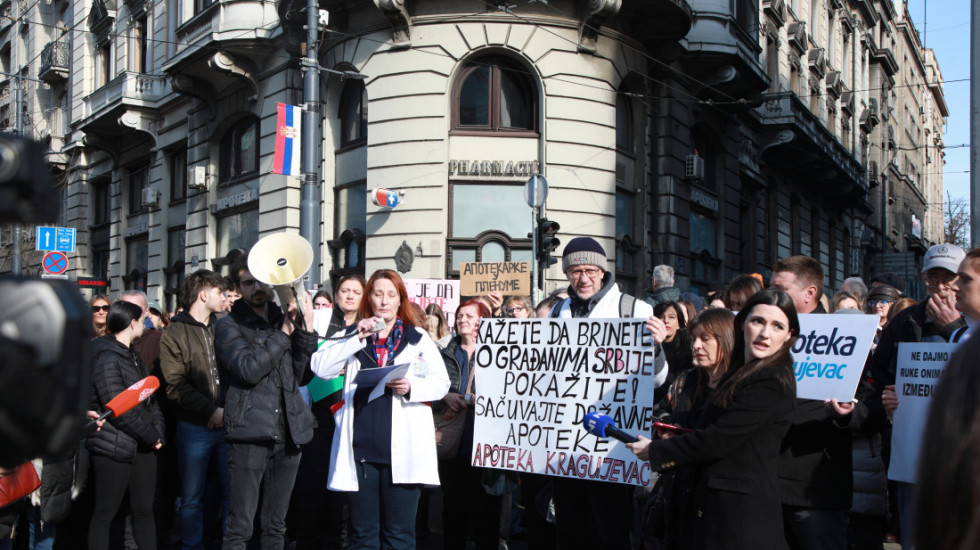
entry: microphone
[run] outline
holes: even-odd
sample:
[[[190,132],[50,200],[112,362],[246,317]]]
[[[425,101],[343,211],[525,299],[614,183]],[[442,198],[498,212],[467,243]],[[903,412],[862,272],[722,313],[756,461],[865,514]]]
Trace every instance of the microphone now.
[[[627,433],[615,426],[611,417],[597,412],[591,412],[586,414],[583,420],[583,426],[587,432],[601,438],[612,438],[625,443],[633,443],[639,441],[638,438]]]
[[[158,378],[151,375],[135,383],[111,399],[106,405],[107,410],[96,419],[88,422],[85,427],[85,432],[88,433],[94,430],[97,426],[99,422],[111,416],[118,417],[134,408],[147,399],[159,388],[160,382]]]

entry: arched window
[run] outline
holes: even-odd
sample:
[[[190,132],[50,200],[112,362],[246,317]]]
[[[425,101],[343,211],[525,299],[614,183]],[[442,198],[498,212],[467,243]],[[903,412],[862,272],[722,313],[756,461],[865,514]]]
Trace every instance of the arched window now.
[[[458,131],[524,133],[537,132],[536,89],[527,70],[502,57],[490,56],[470,61],[459,74],[453,96],[453,128]]]
[[[258,118],[251,116],[243,119],[228,130],[220,142],[219,159],[219,179],[222,183],[257,175],[260,155],[259,151]]]
[[[357,142],[366,140],[367,136],[368,105],[366,91],[363,81],[357,80],[351,80],[346,83],[341,95],[338,118],[340,119],[340,143],[341,147]]]

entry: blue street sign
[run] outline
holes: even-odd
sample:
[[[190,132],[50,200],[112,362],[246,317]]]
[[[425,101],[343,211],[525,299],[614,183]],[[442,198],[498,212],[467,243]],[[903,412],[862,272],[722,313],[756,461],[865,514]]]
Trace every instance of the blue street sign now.
[[[76,230],[73,228],[37,226],[36,239],[36,250],[47,251],[74,252],[76,247]]]
[[[75,252],[76,236],[76,232],[75,228],[57,227],[57,235],[56,242],[57,240],[56,250],[63,252]]]

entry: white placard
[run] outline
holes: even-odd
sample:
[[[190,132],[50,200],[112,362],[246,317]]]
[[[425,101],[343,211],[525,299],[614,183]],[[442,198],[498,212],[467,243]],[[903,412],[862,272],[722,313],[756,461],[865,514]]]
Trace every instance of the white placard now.
[[[889,479],[915,484],[920,450],[931,399],[946,364],[956,348],[956,344],[936,343],[899,343],[897,360],[895,389],[899,403],[893,415],[892,448],[888,475]]]
[[[404,280],[410,301],[419,304],[424,310],[431,302],[439,305],[445,314],[450,328],[454,326],[455,312],[460,303],[459,280],[413,279],[405,278]]]
[[[581,426],[585,414],[594,411],[611,416],[616,426],[629,433],[647,435],[651,432],[653,418],[654,348],[643,319],[492,319],[481,322],[477,347],[471,366],[476,369],[474,392],[476,396],[474,445],[469,451],[472,465],[555,476],[644,486],[651,480],[649,462],[639,460],[619,441],[592,436]]]
[[[848,402],[853,399],[864,368],[875,333],[879,317],[875,315],[819,314],[803,314],[799,316],[801,334],[792,350],[796,377],[798,398],[824,400],[833,398],[841,402]]]

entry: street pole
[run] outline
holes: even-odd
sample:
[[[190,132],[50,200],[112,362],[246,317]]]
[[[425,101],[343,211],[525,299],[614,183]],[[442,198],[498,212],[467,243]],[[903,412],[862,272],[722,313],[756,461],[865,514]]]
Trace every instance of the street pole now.
[[[980,85],[977,80],[980,76],[980,58],[975,50],[980,46],[980,16],[976,2],[971,2],[971,43],[970,54],[971,58],[970,101],[970,125],[971,129],[970,152],[971,216],[971,238],[972,246],[980,246],[980,203],[980,158],[980,105]]]
[[[13,276],[20,276],[22,272],[21,243],[21,237],[22,229],[19,223],[12,224],[12,252],[11,271]],[[15,100],[15,119],[17,134],[21,136],[24,134],[23,127],[23,80],[18,76],[16,79],[17,86]]]
[[[537,222],[539,215],[539,207],[532,207],[532,250],[531,273],[531,294],[532,308],[536,307],[538,300],[538,286],[537,282],[539,265],[538,260],[538,251],[539,243],[537,227]]]
[[[319,154],[320,141],[319,136],[319,65],[317,57],[318,49],[317,41],[319,8],[317,0],[307,0],[306,6],[307,24],[306,54],[302,60],[302,69],[304,73],[304,97],[302,127],[302,139],[303,143],[300,218],[300,235],[309,241],[314,251],[312,265],[307,275],[314,288],[318,288],[321,282],[320,273],[319,203],[320,199]]]

